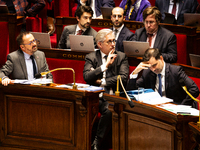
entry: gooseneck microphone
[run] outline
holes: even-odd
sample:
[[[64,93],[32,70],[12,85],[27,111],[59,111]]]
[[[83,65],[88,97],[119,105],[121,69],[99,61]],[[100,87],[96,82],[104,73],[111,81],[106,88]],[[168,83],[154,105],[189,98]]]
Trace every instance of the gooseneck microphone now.
[[[77,89],[77,86],[75,82],[75,73],[74,69],[70,68],[58,68],[51,70],[47,72],[42,72],[38,74],[35,75],[35,78],[40,78],[40,77],[48,74],[49,73],[59,70],[71,70],[73,73],[73,80],[74,84],[73,85],[73,89]]]
[[[134,106],[134,104],[130,97],[128,95],[124,87],[122,82],[121,77],[122,76],[118,75],[117,80],[117,90],[115,91],[115,95],[118,96],[120,96],[119,87],[119,81],[120,79],[120,83],[126,96],[128,100],[128,103],[132,109]]]
[[[200,100],[197,99],[192,96],[187,89],[187,88],[185,84],[183,79],[180,79],[179,82],[183,89],[193,100],[198,102],[199,104],[199,109],[200,107]],[[200,110],[199,112],[199,122],[198,120],[197,124],[200,128]]]

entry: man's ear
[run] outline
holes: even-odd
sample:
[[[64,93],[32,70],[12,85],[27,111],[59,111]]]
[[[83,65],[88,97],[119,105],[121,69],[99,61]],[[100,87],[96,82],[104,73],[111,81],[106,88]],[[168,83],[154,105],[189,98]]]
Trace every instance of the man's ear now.
[[[80,20],[78,16],[76,16],[77,21],[79,22],[79,20]]]
[[[97,45],[99,48],[102,48],[102,42],[98,42]]]
[[[20,45],[20,48],[23,49],[24,49],[25,46],[24,45]]]

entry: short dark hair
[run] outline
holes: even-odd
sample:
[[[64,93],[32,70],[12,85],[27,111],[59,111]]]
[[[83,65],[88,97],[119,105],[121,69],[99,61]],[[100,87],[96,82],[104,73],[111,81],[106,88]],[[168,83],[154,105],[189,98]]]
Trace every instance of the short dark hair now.
[[[161,54],[159,50],[160,49],[154,48],[148,48],[145,52],[143,56],[143,57],[142,61],[145,62],[149,61],[151,57],[153,57],[157,60],[160,59]]]
[[[24,40],[23,42],[23,37],[28,34],[30,34],[30,32],[29,31],[25,31],[23,32],[19,32],[21,33],[17,36],[16,40],[18,44],[19,45],[23,45],[24,43],[23,44]]]
[[[147,17],[148,16],[153,14],[154,15],[157,22],[160,22],[161,20],[162,15],[158,8],[155,6],[151,7],[147,7],[143,12],[143,20],[144,22]]]
[[[76,15],[78,18],[82,18],[81,17],[83,14],[85,12],[90,13],[93,17],[93,11],[91,7],[89,6],[82,6],[82,5],[78,7],[76,11]]]

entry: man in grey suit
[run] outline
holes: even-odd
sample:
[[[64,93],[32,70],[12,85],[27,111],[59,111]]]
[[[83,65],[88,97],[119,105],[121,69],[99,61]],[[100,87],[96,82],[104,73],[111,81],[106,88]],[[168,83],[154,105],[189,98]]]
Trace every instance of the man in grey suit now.
[[[2,78],[2,84],[6,86],[11,82],[11,79],[26,79],[31,80],[35,78],[35,74],[49,71],[49,70],[44,53],[38,50],[37,49],[37,45],[36,40],[31,33],[27,32],[22,32],[17,36],[17,41],[20,49],[11,53],[7,56],[7,60],[4,66],[1,68],[0,73],[0,78]],[[48,75],[47,73],[47,78],[52,78],[52,74],[50,72]]]
[[[159,9],[162,15],[162,21],[164,20],[165,16],[165,12],[174,14],[177,21],[177,24],[182,25],[184,24],[184,13],[195,13],[198,5],[198,1],[196,0],[156,0],[155,2],[155,6]],[[173,12],[173,8],[175,9]],[[174,5],[175,3],[175,7]]]
[[[100,50],[87,54],[85,58],[85,64],[83,74],[84,79],[87,83],[91,85],[100,86],[104,88],[105,92],[111,94],[115,92],[117,83],[117,76],[120,75],[124,84],[126,84],[128,78],[129,70],[128,60],[127,56],[123,53],[119,51],[115,51],[115,36],[112,30],[108,29],[102,29],[97,33],[96,40],[98,46]],[[93,143],[93,148],[94,150],[98,150],[103,138],[104,138],[107,132],[111,126],[112,119],[111,117],[112,115],[108,108],[108,102],[101,96],[100,95],[99,106],[99,112],[101,113],[101,117],[99,122],[95,139]]]
[[[115,50],[124,52],[123,40],[124,41],[132,41],[134,35],[133,32],[131,32],[128,28],[124,26],[124,19],[125,21],[124,10],[120,7],[115,7],[114,9],[113,7],[111,18],[112,24],[113,22],[113,27],[110,29],[113,30],[116,36],[115,38],[116,40]]]
[[[64,27],[64,29],[61,35],[60,41],[59,42],[58,47],[62,49],[70,49],[70,47],[69,34],[82,35],[86,35],[95,37],[94,38],[94,45],[96,45],[95,43],[95,39],[97,32],[92,28],[90,26],[92,20],[93,12],[91,8],[92,7],[86,6],[81,6],[77,9],[76,14],[76,18],[78,22],[78,24],[76,25],[71,25]]]
[[[197,108],[196,102],[191,99],[182,88],[182,83],[180,82],[183,82],[187,88],[187,89],[194,97],[198,97],[199,93],[199,90],[195,82],[186,75],[181,66],[171,65],[173,64],[167,63],[165,62],[162,55],[161,54],[158,49],[152,48],[150,48],[145,51],[144,57],[143,55],[143,60],[130,75],[130,79],[128,84],[127,86],[127,90],[134,90],[140,87],[146,88],[150,88],[156,91],[162,96],[172,99],[174,103],[178,104],[189,105],[194,107]],[[137,80],[136,81],[139,72],[142,71],[143,69],[142,76]]]
[[[161,14],[157,7],[153,6],[155,7],[149,7],[144,10],[143,13],[144,27],[136,30],[135,34],[133,38],[134,41],[138,41],[149,42],[150,46],[150,48],[158,48],[162,54],[163,58],[164,58],[165,62],[170,63],[175,63],[177,60],[177,41],[176,37],[173,33],[166,29],[160,26],[159,24],[161,20]]]

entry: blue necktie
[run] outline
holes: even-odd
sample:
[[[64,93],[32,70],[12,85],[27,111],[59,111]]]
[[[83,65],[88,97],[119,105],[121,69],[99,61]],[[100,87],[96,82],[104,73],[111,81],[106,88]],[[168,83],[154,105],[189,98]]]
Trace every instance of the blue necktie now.
[[[158,92],[162,97],[162,87],[161,74],[158,74],[159,82]]]

